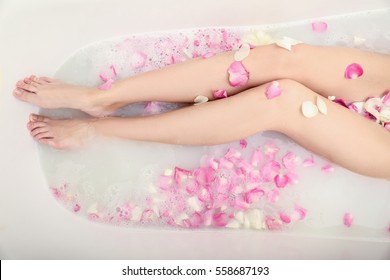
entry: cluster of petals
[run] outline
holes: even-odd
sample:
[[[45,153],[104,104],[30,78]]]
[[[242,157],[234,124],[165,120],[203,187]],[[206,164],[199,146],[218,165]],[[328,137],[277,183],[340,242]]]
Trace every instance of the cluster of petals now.
[[[348,103],[342,99],[335,99],[334,102],[349,109],[354,112],[358,113],[367,118],[383,126],[390,131],[390,92],[387,92],[382,98],[376,97],[368,97],[365,101]]]

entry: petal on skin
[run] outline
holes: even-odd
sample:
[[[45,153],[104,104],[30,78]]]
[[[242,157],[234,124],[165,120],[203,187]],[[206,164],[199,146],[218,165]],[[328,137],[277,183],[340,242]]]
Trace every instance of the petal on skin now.
[[[346,68],[344,76],[347,79],[355,79],[363,75],[364,72],[362,67],[357,63],[353,63],[349,65]]]
[[[289,180],[288,176],[284,175],[281,175],[279,174],[275,176],[274,181],[276,185],[276,187],[281,188],[283,188],[288,184]]]
[[[348,109],[350,109],[350,110],[360,114],[363,113],[364,103],[365,102],[353,102],[352,104],[348,105]]]
[[[229,82],[231,86],[236,87],[246,85],[249,80],[249,73],[245,68],[242,62],[236,61],[229,66],[228,70],[229,78]]]
[[[390,130],[390,122],[386,123],[385,122],[384,128],[385,126],[385,130],[386,128],[389,132]]]
[[[98,87],[101,90],[107,90],[111,88],[114,81],[115,80],[109,79],[107,81]]]
[[[303,115],[307,118],[311,118],[317,115],[318,113],[318,108],[313,102],[309,101],[305,101],[302,105],[302,107],[301,107]]]
[[[380,112],[380,119],[381,123],[385,123],[390,122],[390,107],[383,107]]]
[[[283,48],[289,51],[293,50],[292,49],[292,46],[302,43],[301,41],[297,40],[284,36],[283,38],[278,40],[275,42],[278,46]]]
[[[240,141],[240,145],[241,149],[245,149],[246,148],[248,143],[247,142],[245,139],[241,139]]]
[[[202,56],[203,59],[206,59],[211,57],[217,54],[214,52],[208,52],[203,55]]]
[[[353,216],[349,213],[345,213],[343,217],[343,224],[347,227],[351,227],[353,222]]]
[[[348,108],[348,104],[342,99],[335,99],[332,101],[346,108]]]
[[[327,23],[322,21],[316,21],[312,23],[312,29],[314,32],[321,33],[326,31],[328,27]]]
[[[208,98],[205,96],[198,96],[194,99],[194,103],[196,103],[193,105],[198,105],[208,102]]]
[[[384,97],[383,95],[382,102],[385,106],[390,106],[390,90]]]
[[[245,58],[249,56],[250,52],[250,45],[247,43],[243,43],[239,49],[235,52],[234,57],[235,61],[241,61],[245,59]]]
[[[321,99],[323,98],[317,97],[317,99],[316,104],[319,110],[322,114],[327,115],[327,107],[326,103]]]
[[[333,101],[337,98],[334,96],[328,96],[328,99],[332,101]]]
[[[271,99],[280,96],[282,92],[282,90],[279,84],[279,82],[275,81],[273,81],[267,88],[265,92],[267,99]]]
[[[217,90],[213,91],[213,97],[217,99],[227,98],[228,97],[227,92],[228,91],[224,90],[220,89],[221,90]]]
[[[330,174],[334,172],[334,167],[330,164],[326,164],[320,169],[325,173]]]

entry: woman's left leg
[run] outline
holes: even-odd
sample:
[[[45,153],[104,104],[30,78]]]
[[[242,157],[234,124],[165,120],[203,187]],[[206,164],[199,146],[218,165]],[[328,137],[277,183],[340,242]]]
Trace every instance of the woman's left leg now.
[[[264,93],[268,85],[264,85],[250,89],[232,97],[182,109],[158,115],[136,118],[113,118],[74,120],[54,120],[40,116],[34,116],[34,120],[28,124],[32,136],[41,143],[62,149],[81,145],[88,137],[96,134],[111,137],[186,145],[213,145],[238,140],[265,130],[274,130],[284,133],[306,148],[334,162],[355,172],[373,177],[390,178],[390,133],[378,125],[354,113],[343,107],[323,98],[328,108],[328,115],[320,114],[310,119],[304,117],[301,112],[301,106],[304,101],[311,101],[315,102],[319,95],[303,85],[291,80],[281,80],[280,85],[283,90],[282,96],[267,100]]]

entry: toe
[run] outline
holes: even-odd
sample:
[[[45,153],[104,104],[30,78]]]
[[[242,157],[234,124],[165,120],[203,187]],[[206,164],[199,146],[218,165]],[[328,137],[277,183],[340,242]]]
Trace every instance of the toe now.
[[[45,122],[30,122],[32,121],[28,122],[27,127],[30,131],[31,131],[38,128],[47,127],[48,124]]]
[[[32,83],[28,84],[23,81],[22,82],[18,82],[17,87],[28,91],[30,92],[34,92],[34,94],[37,90],[36,86],[35,86],[31,84]]]
[[[13,91],[13,95],[18,99],[22,101],[28,102],[33,104],[37,104],[38,103],[38,99],[39,97],[37,95],[26,90],[21,88],[17,88]]]
[[[43,133],[48,133],[49,131],[49,127],[41,127],[39,128],[38,128],[31,130],[30,134],[35,138],[39,138],[39,135]]]
[[[35,114],[30,114],[30,121],[33,122],[46,122],[50,121],[50,118],[43,116]]]

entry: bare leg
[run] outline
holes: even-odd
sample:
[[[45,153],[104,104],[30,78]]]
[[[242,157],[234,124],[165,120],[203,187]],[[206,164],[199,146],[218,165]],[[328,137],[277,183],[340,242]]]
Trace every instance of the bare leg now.
[[[386,178],[390,178],[390,135],[385,129],[334,103],[324,99],[328,107],[328,115],[319,115],[311,119],[304,118],[299,110],[303,101],[315,101],[317,94],[303,85],[291,80],[281,80],[280,83],[284,94],[268,101],[263,94],[267,85],[258,86],[232,97],[159,115],[137,118],[113,118],[86,120],[52,120],[48,118],[34,116],[36,120],[29,123],[29,127],[34,137],[41,143],[50,145],[56,148],[67,148],[71,146],[76,146],[85,139],[81,136],[95,133],[103,136],[177,144],[200,145],[210,145],[228,142],[246,137],[265,130],[276,130],[284,133],[306,148],[334,162],[351,170],[365,175]]]
[[[225,89],[229,95],[233,95],[246,89],[260,85],[273,80],[285,78],[296,80],[324,96],[332,95],[349,100],[360,100],[372,95],[381,95],[386,91],[390,90],[390,72],[384,69],[390,69],[390,55],[378,54],[348,48],[312,46],[301,44],[295,46],[291,52],[274,45],[258,47],[252,50],[249,56],[243,62],[250,75],[249,83],[244,87],[234,88],[229,85],[227,75],[227,69],[233,61],[234,51],[224,52],[207,59],[195,59],[138,75],[116,82],[110,90],[102,92],[96,89],[75,87],[59,83],[40,83],[28,79],[24,81],[19,81],[18,88],[14,93],[17,98],[46,108],[68,107],[82,110],[94,116],[104,115],[130,103],[146,101],[192,102],[197,95],[204,95],[213,100],[212,90]],[[354,80],[348,80],[344,78],[344,72],[347,65],[354,62],[358,62],[363,66],[365,73],[361,78]]]

